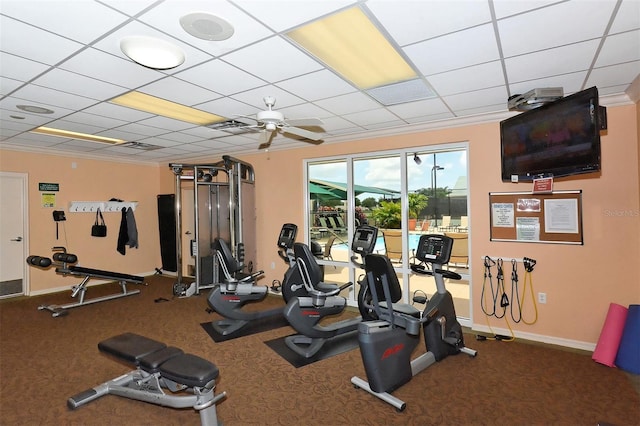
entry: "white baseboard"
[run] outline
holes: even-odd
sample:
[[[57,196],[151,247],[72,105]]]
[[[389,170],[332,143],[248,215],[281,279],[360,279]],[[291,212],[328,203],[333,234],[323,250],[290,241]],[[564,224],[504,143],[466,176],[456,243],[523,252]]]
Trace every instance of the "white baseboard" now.
[[[82,277],[74,276],[70,276],[78,281],[63,287],[48,288],[41,290],[31,290],[26,296],[36,296],[55,293],[59,292],[70,291],[73,286],[78,284],[82,281]],[[92,279],[87,282],[87,287],[90,287],[104,284],[116,281],[117,280],[98,280]],[[154,275],[157,271],[153,271],[144,273],[136,274],[132,274],[135,275],[144,277],[147,276]],[[168,274],[163,271],[163,275]]]
[[[525,332],[518,331],[514,331],[513,335],[517,338],[538,342],[582,350],[592,352],[595,350],[596,344],[568,339]],[[491,334],[498,334],[507,336],[511,336],[512,332],[508,329],[493,327],[489,328],[487,325],[472,324],[471,329],[474,331],[478,331]]]

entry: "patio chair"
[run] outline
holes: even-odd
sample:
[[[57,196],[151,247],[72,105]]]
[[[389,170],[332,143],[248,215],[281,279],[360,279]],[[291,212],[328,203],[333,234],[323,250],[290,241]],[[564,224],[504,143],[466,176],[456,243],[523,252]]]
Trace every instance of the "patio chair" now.
[[[460,221],[460,225],[458,226],[456,231],[459,232],[467,232],[468,230],[468,216],[461,216]]]
[[[382,230],[385,247],[386,256],[393,262],[400,263],[402,262],[402,231],[398,229],[387,229],[383,231]]]
[[[438,228],[439,231],[443,232],[450,231],[451,229],[451,216],[442,216],[442,221]]]
[[[331,254],[331,250],[336,237],[335,235],[331,235],[328,239],[324,246],[323,259],[333,261],[332,255]]]
[[[453,245],[450,259],[448,265],[457,266],[468,268],[469,266],[469,258],[468,237],[468,233],[449,232],[445,232],[445,236],[451,237],[453,240]]]

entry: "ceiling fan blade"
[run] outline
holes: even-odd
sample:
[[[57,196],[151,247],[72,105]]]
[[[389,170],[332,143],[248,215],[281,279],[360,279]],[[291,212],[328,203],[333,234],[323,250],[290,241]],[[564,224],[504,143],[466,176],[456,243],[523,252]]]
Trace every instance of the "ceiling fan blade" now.
[[[286,126],[281,128],[283,132],[306,138],[315,141],[322,139],[322,134],[295,127],[288,127]]]
[[[274,131],[269,131],[265,130],[261,132],[260,137],[260,144],[258,148],[260,150],[266,149],[270,147],[271,143],[276,132]]]
[[[289,119],[285,120],[287,125],[297,127],[320,127],[324,125],[323,121],[317,118],[302,118],[300,119]]]

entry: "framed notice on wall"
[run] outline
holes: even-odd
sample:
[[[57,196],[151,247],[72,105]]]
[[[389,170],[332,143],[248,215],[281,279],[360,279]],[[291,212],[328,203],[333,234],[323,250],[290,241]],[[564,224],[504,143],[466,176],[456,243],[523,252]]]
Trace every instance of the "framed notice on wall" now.
[[[540,194],[523,192],[489,193],[490,209],[490,241],[509,241],[568,244],[583,244],[582,221],[582,191],[556,191],[551,193]]]

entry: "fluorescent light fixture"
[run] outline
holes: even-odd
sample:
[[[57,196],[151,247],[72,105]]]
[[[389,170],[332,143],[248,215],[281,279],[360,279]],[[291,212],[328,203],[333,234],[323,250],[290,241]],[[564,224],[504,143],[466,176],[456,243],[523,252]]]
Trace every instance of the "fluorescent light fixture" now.
[[[123,38],[120,42],[120,48],[125,55],[135,62],[146,67],[159,70],[165,70],[174,68],[180,65],[184,62],[185,58],[184,54],[178,46],[164,40],[145,36],[131,36]]]
[[[111,100],[110,102],[123,106],[174,119],[187,122],[198,125],[206,125],[225,120],[225,118],[214,114],[209,113],[189,107],[136,91],[132,91]]]
[[[76,139],[102,143],[113,144],[120,144],[125,142],[124,140],[82,133],[58,129],[46,127],[39,127],[30,131],[33,133],[37,133],[46,135],[71,139]]]
[[[354,7],[303,26],[287,33],[287,36],[338,73],[361,89],[365,89],[416,78],[417,74],[359,7]]]

